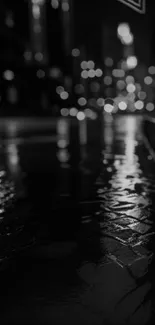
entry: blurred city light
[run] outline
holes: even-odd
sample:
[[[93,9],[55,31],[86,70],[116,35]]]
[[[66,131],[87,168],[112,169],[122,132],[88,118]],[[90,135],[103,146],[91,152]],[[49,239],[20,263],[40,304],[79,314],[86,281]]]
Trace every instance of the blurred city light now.
[[[103,98],[98,98],[97,101],[97,105],[101,107],[103,107],[105,102]]]
[[[133,42],[134,38],[132,34],[131,33],[127,35],[123,37],[122,36],[121,42],[126,45],[131,45]]]
[[[68,99],[69,95],[68,92],[64,91],[63,90],[60,94],[61,99],[65,100]]]
[[[5,79],[9,81],[13,80],[14,78],[14,72],[10,70],[5,70],[3,74],[4,79]]]
[[[94,69],[90,69],[88,72],[88,77],[90,78],[94,78],[95,76],[95,70]]]
[[[68,0],[62,0],[62,9],[64,12],[68,12],[69,10],[69,5]]]
[[[91,81],[90,88],[92,92],[98,92],[100,89],[100,83],[96,82],[98,81],[93,81],[92,83]]]
[[[114,106],[110,104],[108,104],[108,103],[104,105],[104,108],[105,112],[109,113],[113,113],[112,112],[114,108]]]
[[[81,67],[81,69],[86,70],[88,68],[88,64],[87,61],[82,61],[80,65]]]
[[[28,50],[27,49],[24,53],[24,57],[26,61],[30,61],[32,58],[32,52]]]
[[[62,74],[60,69],[58,67],[54,67],[50,69],[50,77],[54,78],[55,79],[59,78],[59,76],[60,78]]]
[[[151,103],[147,103],[146,108],[146,110],[150,112],[154,110],[155,107],[153,103],[149,102]]]
[[[110,67],[112,67],[113,63],[114,63],[112,58],[110,57],[106,57],[104,62],[105,66]]]
[[[135,85],[131,83],[127,84],[126,90],[130,93],[133,93],[136,89]]]
[[[118,36],[122,38],[123,37],[127,37],[130,33],[130,28],[128,23],[121,23],[118,25],[117,32]]]
[[[127,103],[124,101],[120,101],[118,104],[119,109],[122,110],[122,111],[127,109]]]
[[[87,79],[88,77],[88,71],[87,70],[83,70],[81,73],[81,77],[84,79]]]
[[[80,122],[81,121],[85,119],[85,115],[83,111],[82,113],[81,111],[77,113],[77,118]]]
[[[125,82],[122,80],[118,80],[116,84],[116,85],[119,90],[123,90],[126,86]]]
[[[78,104],[81,106],[85,106],[87,104],[87,100],[83,97],[82,97],[78,99]]]
[[[151,76],[146,76],[144,79],[144,83],[147,85],[149,85],[153,83],[153,80]]]
[[[128,60],[126,61],[128,69],[133,69],[137,66],[138,62],[137,58],[135,57],[137,56],[130,56],[126,59]]]
[[[60,95],[64,90],[64,87],[60,86],[57,86],[56,89],[56,93]]]
[[[112,75],[117,78],[121,78],[125,76],[125,71],[121,69],[113,69],[112,71]]]
[[[45,77],[45,71],[41,69],[38,69],[36,74],[39,79],[40,77],[40,79]]]
[[[148,68],[148,72],[151,74],[155,74],[155,66],[151,66]]]
[[[138,95],[139,99],[142,100],[146,99],[147,94],[145,94],[147,93],[143,91],[139,91],[137,95]]]
[[[65,117],[69,115],[69,110],[66,108],[62,108],[61,111],[61,115]]]
[[[87,63],[87,68],[90,69],[94,69],[95,65],[95,63],[91,60],[90,59]]]
[[[69,115],[70,113],[70,116],[77,116],[78,111],[77,108],[73,107],[70,109]]]
[[[51,0],[51,5],[53,9],[57,9],[59,6],[59,0]]]
[[[143,109],[144,105],[144,102],[140,100],[139,100],[134,103],[136,104],[134,104],[136,109],[139,110]]]
[[[74,88],[76,93],[79,94],[83,93],[84,91],[85,90],[83,85],[82,84],[78,84],[74,86],[76,87]]]
[[[57,145],[58,147],[63,149],[67,147],[68,143],[65,139],[59,139],[57,143]]]
[[[107,85],[111,85],[112,83],[112,77],[110,76],[105,76],[104,79],[104,84]]]
[[[103,74],[102,70],[98,68],[98,69],[95,70],[95,73],[96,77],[101,77]]]
[[[43,59],[43,54],[41,52],[37,52],[37,54],[36,52],[34,56],[36,61],[41,62]]]
[[[134,83],[134,81],[135,81],[133,76],[129,75],[128,75],[125,80],[127,84],[130,83]]]
[[[80,50],[76,48],[75,48],[73,49],[72,50],[72,56],[76,57],[80,56]]]

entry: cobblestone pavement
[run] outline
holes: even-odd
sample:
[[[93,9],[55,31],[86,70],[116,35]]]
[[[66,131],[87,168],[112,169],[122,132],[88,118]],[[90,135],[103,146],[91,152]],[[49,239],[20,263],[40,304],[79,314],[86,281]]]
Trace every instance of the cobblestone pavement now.
[[[94,185],[95,195],[92,201],[82,201],[80,205],[82,221],[81,228],[76,242],[55,242],[47,246],[37,247],[22,255],[12,262],[11,268],[3,273],[3,282],[1,286],[2,300],[1,309],[1,324],[44,324],[61,325],[68,324],[87,325],[134,324],[154,324],[154,249],[153,245],[155,233],[154,222],[154,215],[155,207],[154,202],[155,184],[154,163],[148,151],[144,146],[139,119],[131,116],[118,118],[115,122],[109,120],[104,129],[101,171]]]

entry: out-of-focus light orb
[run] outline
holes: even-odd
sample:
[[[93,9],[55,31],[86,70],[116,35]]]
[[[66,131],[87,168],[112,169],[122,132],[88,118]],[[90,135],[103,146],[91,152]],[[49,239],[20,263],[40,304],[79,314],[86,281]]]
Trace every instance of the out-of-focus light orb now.
[[[92,81],[94,82],[91,82],[90,86],[90,90],[93,92],[98,92],[100,89],[100,84],[96,81]]]
[[[37,52],[37,54],[36,52],[34,56],[36,61],[41,62],[43,59],[43,53],[39,52]]]
[[[60,95],[64,90],[64,87],[60,86],[57,86],[56,89],[56,93]]]
[[[133,76],[132,75],[128,75],[125,80],[127,84],[132,83],[134,83],[135,80]]]
[[[77,118],[80,122],[81,121],[85,119],[85,113],[81,111],[77,113]]]
[[[118,104],[119,109],[123,111],[127,109],[127,103],[124,101],[120,101]]]
[[[94,120],[98,117],[97,116],[96,112],[93,112],[91,109],[87,108],[84,110],[84,112],[86,117],[91,119]]]
[[[132,34],[131,33],[123,37],[122,38],[121,40],[123,44],[127,45],[131,45],[133,42],[134,38]]]
[[[41,69],[38,69],[36,75],[37,73],[37,77],[40,78],[40,79],[45,77],[45,71]]]
[[[112,113],[112,112],[114,108],[114,106],[108,103],[104,105],[104,111],[108,113]]]
[[[99,107],[103,107],[105,103],[104,99],[102,98],[98,98],[97,100],[97,104]]]
[[[99,68],[95,70],[95,73],[96,77],[101,77],[103,75],[103,71]]]
[[[144,102],[140,100],[139,100],[134,103],[136,104],[134,104],[136,109],[139,110],[143,109],[144,105]]]
[[[88,77],[90,78],[94,78],[95,76],[95,70],[94,69],[90,69],[88,72]]]
[[[129,83],[126,88],[126,90],[130,93],[131,93],[135,92],[136,88],[134,84],[130,83]]]
[[[104,84],[109,86],[110,85],[112,84],[112,77],[110,76],[105,76],[104,79]]]
[[[88,104],[92,107],[96,107],[96,99],[95,98],[91,98],[88,100]]]
[[[3,74],[4,79],[8,80],[9,81],[13,80],[14,78],[14,72],[11,70],[5,70]]]
[[[87,79],[88,77],[88,71],[87,70],[83,70],[81,73],[81,77],[84,79]]]
[[[75,85],[74,89],[77,94],[80,94],[84,92],[84,86],[82,84],[79,84]]]
[[[118,25],[117,32],[118,36],[122,38],[123,37],[125,37],[129,35],[130,33],[130,28],[128,23],[121,23]]]
[[[62,108],[61,111],[61,115],[65,117],[69,115],[69,110],[66,108]]]
[[[51,0],[51,5],[53,9],[57,9],[59,6],[59,1],[57,0]]]
[[[95,65],[94,61],[90,60],[87,62],[87,68],[90,69],[94,69]]]
[[[138,61],[136,56],[129,56],[126,61],[126,62],[128,69],[133,69],[137,66],[138,62]]]
[[[88,65],[87,61],[82,61],[80,65],[82,67],[80,68],[84,70],[88,69]]]
[[[125,76],[125,71],[121,69],[113,69],[112,71],[112,75],[117,78],[121,78]]]
[[[122,60],[121,63],[121,69],[125,71],[127,70],[127,65],[126,60]]]
[[[68,99],[69,95],[68,92],[64,91],[63,90],[60,94],[61,99],[65,100]]]
[[[63,149],[67,147],[68,144],[66,140],[64,139],[59,139],[57,143],[57,145],[58,147]]]
[[[55,79],[59,78],[59,76],[60,78],[62,74],[60,69],[58,67],[54,67],[50,69],[50,77],[54,78]]]
[[[78,104],[81,106],[85,106],[87,104],[87,100],[83,97],[80,97],[78,100]]]
[[[62,9],[64,12],[68,12],[69,10],[69,4],[66,0],[65,2],[62,2]]]
[[[13,17],[11,12],[9,13],[8,13],[5,20],[5,24],[10,28],[13,28],[14,26],[14,22]]]
[[[126,97],[126,98],[128,101],[133,103],[134,102],[136,97],[135,93],[128,93]]]
[[[150,76],[146,76],[144,79],[144,83],[147,85],[151,85],[153,82],[153,78]]]
[[[32,58],[32,52],[28,50],[24,52],[24,57],[26,61],[30,61]]]
[[[146,109],[146,110],[150,112],[154,110],[155,107],[153,103],[149,102],[148,104],[147,102]]]
[[[80,56],[80,50],[78,48],[74,48],[73,50],[72,48],[72,56],[76,57]]]
[[[123,90],[126,86],[125,82],[122,80],[118,80],[116,84],[116,86],[119,90]]]
[[[77,116],[78,110],[74,107],[73,106],[70,110],[69,114],[71,115],[69,116]]]
[[[58,160],[62,163],[67,163],[70,157],[68,150],[65,148],[63,149],[62,149],[57,152],[57,156]]]
[[[145,91],[139,91],[138,94],[137,94],[139,99],[141,100],[145,100],[147,95]]]
[[[112,67],[114,63],[113,59],[110,57],[106,57],[104,61],[105,66],[110,67]]]
[[[148,68],[148,72],[151,74],[155,74],[155,66],[151,66]]]

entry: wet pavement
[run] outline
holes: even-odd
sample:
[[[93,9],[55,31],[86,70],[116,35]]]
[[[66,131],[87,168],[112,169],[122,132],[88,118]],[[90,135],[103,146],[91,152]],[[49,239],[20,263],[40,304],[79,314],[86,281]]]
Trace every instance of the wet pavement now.
[[[155,202],[154,204],[155,182],[154,163],[150,154],[144,145],[141,124],[141,117],[131,116],[118,116],[112,119],[111,115],[107,115],[99,145],[96,138],[89,146],[83,145],[81,151],[83,155],[83,160],[80,165],[82,173],[82,185],[83,189],[80,201],[78,212],[81,218],[81,225],[74,240],[51,241],[48,245],[43,244],[31,246],[28,250],[19,253],[11,262],[8,268],[1,272],[1,324],[51,324],[55,325],[74,324],[80,325],[85,324],[91,325],[106,324],[154,324],[154,238],[155,234],[154,223]],[[63,197],[67,196],[69,188],[67,182],[61,188]],[[14,181],[15,185],[14,194],[22,184]],[[91,194],[86,195],[90,187],[90,177],[93,184]],[[65,222],[59,225],[61,233]],[[72,219],[76,215],[73,209]],[[67,218],[65,213],[62,218]],[[64,167],[64,162],[60,167]]]

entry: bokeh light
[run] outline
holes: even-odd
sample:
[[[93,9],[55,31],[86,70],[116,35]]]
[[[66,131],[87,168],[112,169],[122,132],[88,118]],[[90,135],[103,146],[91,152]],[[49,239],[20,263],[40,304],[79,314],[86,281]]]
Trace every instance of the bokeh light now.
[[[81,69],[86,70],[88,68],[88,64],[87,61],[82,61],[80,65],[81,67]]]
[[[95,70],[94,69],[90,69],[88,72],[88,77],[90,78],[94,78],[95,76]]]
[[[103,74],[102,70],[99,68],[95,70],[95,73],[96,77],[101,77]]]
[[[123,37],[127,37],[130,33],[130,28],[128,23],[121,23],[118,25],[117,32],[118,36],[122,38]]]
[[[94,69],[95,65],[94,61],[90,60],[87,62],[87,68],[90,69]]]
[[[139,100],[134,103],[136,104],[134,104],[136,109],[139,110],[143,109],[144,105],[144,102],[140,100]]]
[[[155,66],[151,66],[148,68],[148,72],[151,74],[155,74]]]
[[[152,102],[148,102],[150,103],[147,103],[146,108],[146,110],[150,112],[153,111],[155,106],[154,105]]]
[[[136,89],[135,85],[131,83],[129,83],[126,88],[126,89],[129,93],[133,93]]]
[[[108,86],[112,84],[112,77],[110,76],[105,76],[104,79],[104,84]]]
[[[139,91],[137,95],[140,100],[142,100],[146,99],[146,97],[147,95],[145,91]]]
[[[72,50],[72,56],[76,57],[80,56],[80,50],[76,48],[75,48],[73,49]]]
[[[61,115],[65,117],[69,115],[69,110],[66,108],[62,108],[61,111]]]
[[[78,104],[81,106],[85,106],[87,104],[87,100],[83,97],[80,97],[78,100]]]
[[[119,109],[123,111],[127,109],[127,103],[124,101],[120,101],[118,104]]]
[[[146,76],[144,79],[144,83],[147,85],[149,85],[153,83],[153,80],[151,76]]]
[[[63,90],[60,94],[61,99],[65,100],[68,99],[69,95],[68,92],[64,91]]]
[[[104,105],[104,111],[108,113],[112,113],[112,112],[114,108],[115,107],[111,104],[108,103]]]
[[[77,113],[77,118],[80,122],[81,121],[85,119],[85,115],[84,112],[81,111]]]
[[[84,79],[87,79],[88,77],[88,71],[87,70],[83,70],[81,73],[81,77]]]
[[[106,57],[104,61],[105,66],[109,67],[113,67],[112,66],[114,63],[112,58],[110,57]]]
[[[70,109],[69,115],[70,113],[70,116],[74,116],[73,117],[77,115],[78,111],[77,108],[73,107]]]
[[[128,68],[129,69],[133,69],[137,66],[138,62],[137,58],[135,57],[137,56],[129,56],[127,59],[126,63]]]

